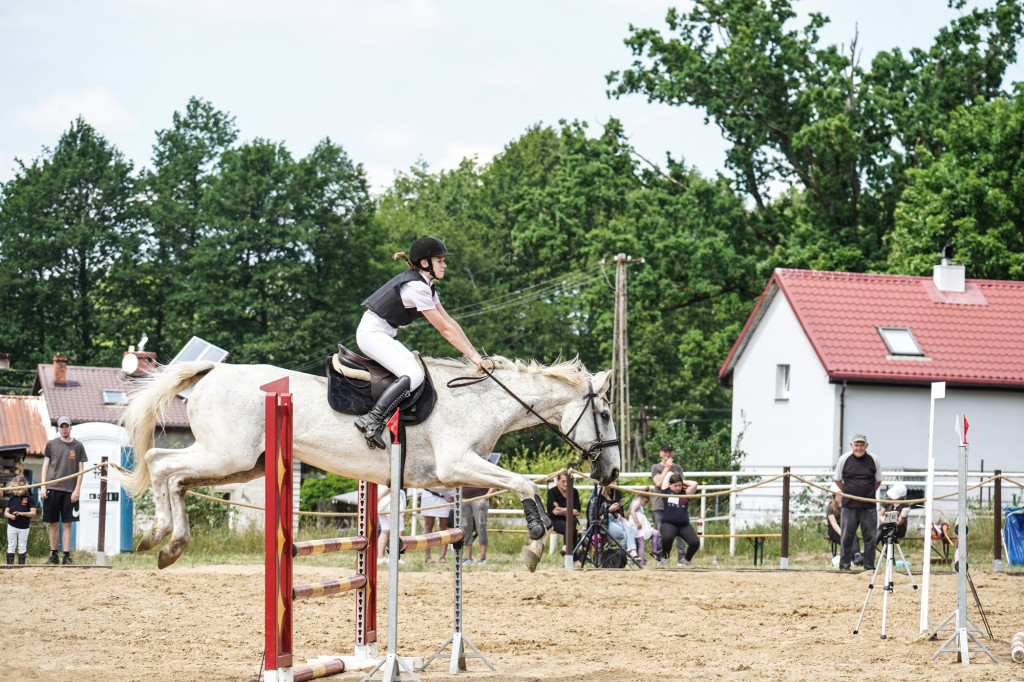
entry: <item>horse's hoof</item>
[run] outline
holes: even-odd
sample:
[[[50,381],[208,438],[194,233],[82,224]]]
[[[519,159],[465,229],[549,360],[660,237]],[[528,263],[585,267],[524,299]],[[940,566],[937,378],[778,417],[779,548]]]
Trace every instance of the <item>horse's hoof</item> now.
[[[535,571],[540,562],[541,556],[532,549],[530,545],[524,545],[521,551],[521,558],[528,569],[531,573]]]
[[[140,552],[150,550],[158,544],[157,535],[148,530],[140,540],[138,545],[136,551]]]

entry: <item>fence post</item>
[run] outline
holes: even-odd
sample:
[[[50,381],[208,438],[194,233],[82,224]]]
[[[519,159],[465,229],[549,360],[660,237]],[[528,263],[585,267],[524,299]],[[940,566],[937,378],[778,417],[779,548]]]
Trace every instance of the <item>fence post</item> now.
[[[994,513],[993,526],[994,530],[993,541],[993,572],[1001,572],[1002,568],[1001,563],[1002,550],[1001,519],[1002,515],[1001,490],[1001,470],[997,469],[994,472],[995,479],[994,484]]]
[[[107,465],[108,457],[101,457],[100,479],[99,500],[99,519],[98,540],[96,556],[96,565],[102,566],[105,565],[105,536],[106,514],[107,482]]]
[[[733,492],[730,492],[729,501],[730,501],[729,516],[729,556],[735,556],[736,534],[736,512],[737,496],[734,492],[737,486],[737,474],[731,475],[731,488]]]
[[[790,478],[790,467],[783,467],[783,471],[782,514],[781,542],[780,559],[780,569],[788,569],[789,531]]]

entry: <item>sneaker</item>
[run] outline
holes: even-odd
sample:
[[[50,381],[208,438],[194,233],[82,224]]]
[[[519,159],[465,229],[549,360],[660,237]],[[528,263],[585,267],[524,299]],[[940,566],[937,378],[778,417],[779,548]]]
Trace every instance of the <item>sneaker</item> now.
[[[875,570],[875,566],[865,566],[863,567],[864,571],[873,571]]]
[[[677,563],[677,567],[688,567],[693,565],[692,561],[682,558]]]
[[[462,564],[465,565],[471,565],[475,562],[470,558],[467,558],[463,560]],[[485,563],[482,560],[481,563]]]
[[[398,564],[401,565],[405,565],[406,563],[404,560],[400,559],[399,558]]]
[[[378,566],[382,565],[386,565],[389,561],[385,558],[378,558],[377,560],[377,564]]]
[[[60,562],[59,558],[57,554],[51,553],[48,558],[46,563],[52,565],[58,565]]]
[[[477,565],[484,565],[488,562],[487,561],[486,559],[479,559],[481,560],[477,561]]]
[[[70,555],[65,554],[63,557],[62,564],[65,565],[72,565],[75,563],[74,562],[70,556]]]
[[[839,565],[839,571],[848,573],[851,572],[851,568],[848,566]]]
[[[663,558],[659,558],[657,562],[659,566],[665,566],[667,563],[667,559]]]

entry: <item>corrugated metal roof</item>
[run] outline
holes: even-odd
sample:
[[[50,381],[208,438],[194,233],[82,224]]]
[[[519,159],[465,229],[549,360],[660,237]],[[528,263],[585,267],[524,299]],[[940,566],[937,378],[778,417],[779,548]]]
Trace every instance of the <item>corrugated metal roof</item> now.
[[[27,454],[42,455],[48,438],[46,423],[46,405],[44,400],[37,396],[20,396],[2,395],[0,399],[0,445],[28,444]]]
[[[67,365],[67,382],[63,385],[53,385],[53,364],[38,364],[35,390],[45,396],[51,425],[55,425],[58,418],[65,415],[70,417],[74,423],[89,422],[120,423],[124,410],[124,405],[104,403],[104,391],[123,391],[130,395],[138,385],[138,379],[125,374],[120,368],[113,368],[78,366]],[[185,401],[176,397],[167,408],[160,423],[163,428],[176,429],[185,429],[189,427]]]
[[[776,292],[783,293],[830,378],[903,383],[949,382],[953,384],[1024,389],[1024,282],[984,280],[967,280],[965,293],[940,292],[931,278],[784,269],[776,270],[720,372],[723,381],[728,381],[733,367]],[[909,328],[924,356],[903,356],[890,354],[877,328],[882,327]]]

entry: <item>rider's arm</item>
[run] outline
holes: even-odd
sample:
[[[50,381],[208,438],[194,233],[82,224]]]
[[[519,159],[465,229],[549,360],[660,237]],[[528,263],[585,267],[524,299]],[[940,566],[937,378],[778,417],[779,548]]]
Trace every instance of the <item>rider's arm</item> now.
[[[472,344],[459,324],[446,312],[441,304],[437,304],[436,308],[421,310],[422,313],[427,320],[450,344],[469,358],[472,363],[479,367],[483,367],[483,360]]]

